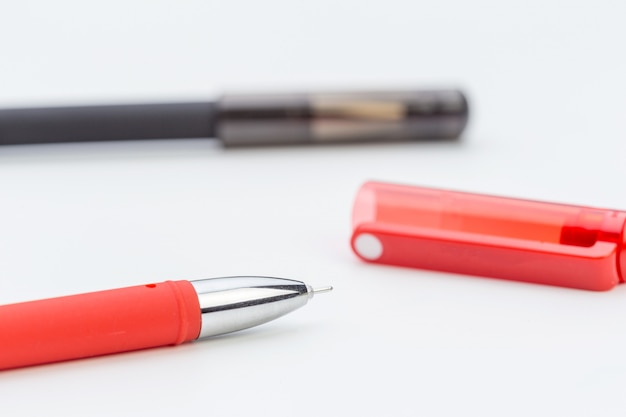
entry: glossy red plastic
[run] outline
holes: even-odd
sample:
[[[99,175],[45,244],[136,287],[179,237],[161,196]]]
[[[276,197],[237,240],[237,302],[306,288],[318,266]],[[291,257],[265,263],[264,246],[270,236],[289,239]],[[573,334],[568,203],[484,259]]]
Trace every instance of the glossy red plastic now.
[[[0,369],[4,369],[101,355],[168,345],[174,345],[196,339],[200,332],[201,316],[198,298],[192,284],[187,281],[168,281],[161,283],[144,285],[0,306]]]
[[[624,281],[626,264],[625,235],[626,212],[433,189],[368,181],[358,191],[353,210],[353,225],[352,248],[359,257],[368,262],[419,268],[591,290],[607,290]]]

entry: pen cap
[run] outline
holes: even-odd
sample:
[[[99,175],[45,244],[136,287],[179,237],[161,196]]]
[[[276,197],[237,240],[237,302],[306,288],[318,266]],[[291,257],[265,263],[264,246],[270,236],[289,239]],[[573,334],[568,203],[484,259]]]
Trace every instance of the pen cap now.
[[[226,146],[247,145],[345,142],[352,141],[393,141],[418,139],[450,139],[459,137],[468,121],[468,104],[463,94],[456,90],[435,90],[429,91],[362,92],[344,93],[284,94],[236,94],[223,96],[218,102],[216,127],[217,135]]]
[[[436,270],[593,290],[607,290],[624,281],[626,264],[624,228],[626,212],[576,206],[374,182],[368,182],[361,187],[354,202],[352,248],[359,257],[368,262]]]

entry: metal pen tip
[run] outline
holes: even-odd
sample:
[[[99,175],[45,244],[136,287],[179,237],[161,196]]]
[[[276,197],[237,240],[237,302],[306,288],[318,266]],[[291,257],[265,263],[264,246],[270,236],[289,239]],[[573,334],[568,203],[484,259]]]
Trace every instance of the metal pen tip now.
[[[325,287],[314,288],[313,291],[314,294],[329,292],[333,290],[333,287],[331,286],[323,286]]]

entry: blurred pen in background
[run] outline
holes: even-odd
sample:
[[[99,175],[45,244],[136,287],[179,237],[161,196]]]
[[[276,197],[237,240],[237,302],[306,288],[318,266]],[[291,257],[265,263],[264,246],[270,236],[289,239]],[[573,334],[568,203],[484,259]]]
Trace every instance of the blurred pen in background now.
[[[215,101],[178,103],[110,105],[12,109],[0,109],[0,145],[75,142],[112,141],[147,139],[216,138],[226,146],[290,145],[294,144],[456,139],[460,136],[468,121],[468,103],[463,93],[457,90],[402,91],[294,94],[235,94],[223,96]]]

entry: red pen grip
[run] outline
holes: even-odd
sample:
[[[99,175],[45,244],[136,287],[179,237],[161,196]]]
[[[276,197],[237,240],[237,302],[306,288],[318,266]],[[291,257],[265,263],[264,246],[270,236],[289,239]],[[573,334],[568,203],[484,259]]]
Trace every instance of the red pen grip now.
[[[201,325],[201,314],[197,295],[192,285],[187,281],[167,281],[162,283],[145,285],[0,306],[0,369],[4,369],[67,360],[168,345],[175,345],[198,338]]]

